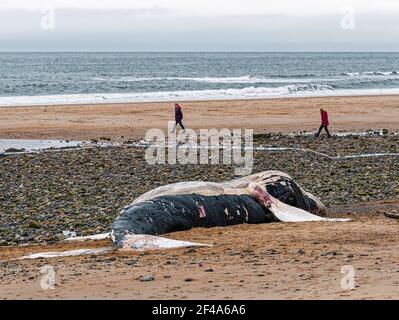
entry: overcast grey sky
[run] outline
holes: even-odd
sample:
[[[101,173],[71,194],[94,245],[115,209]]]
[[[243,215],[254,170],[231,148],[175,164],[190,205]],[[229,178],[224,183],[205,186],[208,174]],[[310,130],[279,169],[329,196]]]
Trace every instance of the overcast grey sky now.
[[[199,1],[185,0],[57,0],[19,0],[5,1],[0,2],[0,51],[399,51],[399,0],[381,0],[377,1],[363,0],[300,0],[203,0]]]

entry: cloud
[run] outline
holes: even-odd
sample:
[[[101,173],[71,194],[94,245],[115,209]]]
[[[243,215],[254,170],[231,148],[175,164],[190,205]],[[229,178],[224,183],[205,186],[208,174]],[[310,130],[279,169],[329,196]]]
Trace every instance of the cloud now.
[[[232,16],[193,16],[177,15],[164,7],[153,7],[148,9],[114,10],[55,9],[55,30],[43,30],[40,25],[44,15],[39,11],[0,11],[0,34],[1,50],[6,51],[166,51],[385,51],[399,51],[399,44],[394,35],[399,33],[399,22],[395,13],[382,15],[368,14],[356,14],[355,30],[342,30],[341,25],[342,14],[296,16],[284,14],[244,14]]]
[[[176,14],[187,15],[204,15],[219,16],[249,14],[278,14],[301,15],[330,14],[338,13],[344,8],[349,6],[354,8],[358,12],[367,12],[372,13],[377,11],[388,12],[399,12],[399,1],[395,0],[326,0],[266,0],[195,0],[106,0],[2,0],[0,3],[0,9],[14,9],[39,10],[44,7],[81,9],[104,10],[126,9],[128,10],[145,9],[156,7],[162,7]]]

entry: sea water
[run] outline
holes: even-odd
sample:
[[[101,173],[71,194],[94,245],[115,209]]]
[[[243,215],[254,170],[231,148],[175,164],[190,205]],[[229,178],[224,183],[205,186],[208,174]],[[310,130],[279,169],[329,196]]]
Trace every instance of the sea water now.
[[[373,94],[399,94],[399,53],[0,53],[0,106],[39,105],[92,103],[170,101],[228,99],[244,99],[313,96],[362,95]]]

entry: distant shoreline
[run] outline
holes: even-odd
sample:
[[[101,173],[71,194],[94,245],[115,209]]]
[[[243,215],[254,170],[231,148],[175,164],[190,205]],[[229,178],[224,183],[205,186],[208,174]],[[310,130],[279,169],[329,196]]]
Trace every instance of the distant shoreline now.
[[[297,99],[320,98],[333,98],[356,97],[368,97],[399,96],[399,88],[395,89],[356,90],[352,91],[358,91],[353,93],[348,90],[348,94],[344,94],[341,92],[330,92],[330,94],[313,94],[310,92],[302,94],[298,94],[263,97],[248,97],[226,98],[203,98],[185,99],[177,98],[177,99],[132,101],[115,98],[112,98],[115,95],[119,95],[114,93],[82,95],[78,94],[64,95],[26,96],[0,97],[0,108],[13,107],[31,107],[54,106],[73,106],[80,105],[84,106],[95,105],[116,105],[135,104],[150,103],[154,104],[159,103],[169,103],[178,102],[185,103],[196,102],[237,101],[261,101],[266,100]],[[4,104],[4,100],[23,100],[28,101],[35,98],[40,100],[44,100],[44,102],[29,102],[13,104],[14,103]],[[72,102],[66,103],[56,99],[62,96],[64,100],[69,100]],[[90,96],[94,100],[88,100],[90,99],[84,96]],[[55,100],[55,102],[50,102],[51,98]],[[84,101],[85,97],[88,101]]]

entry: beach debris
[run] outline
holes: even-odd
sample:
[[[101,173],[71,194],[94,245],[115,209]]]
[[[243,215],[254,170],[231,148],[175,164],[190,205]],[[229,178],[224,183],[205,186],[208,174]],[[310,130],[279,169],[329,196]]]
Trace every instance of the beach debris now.
[[[76,232],[67,230],[63,231],[62,232],[63,236],[66,238],[72,238],[76,237]]]
[[[303,255],[305,254],[305,250],[301,249],[300,248],[297,252],[298,254]]]
[[[146,275],[148,276],[142,276],[140,279],[141,282],[147,282],[154,281],[155,279],[155,277],[150,275]]]
[[[384,213],[386,217],[394,219],[399,219],[399,215],[398,211],[394,209],[394,210],[389,211],[391,212],[386,212]]]

